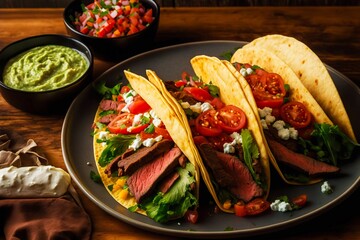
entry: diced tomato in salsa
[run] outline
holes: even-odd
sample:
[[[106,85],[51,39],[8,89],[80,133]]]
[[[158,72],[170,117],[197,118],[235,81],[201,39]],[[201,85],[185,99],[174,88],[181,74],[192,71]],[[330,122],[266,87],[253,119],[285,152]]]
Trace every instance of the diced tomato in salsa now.
[[[138,32],[146,28],[154,19],[153,10],[145,8],[145,6],[137,0],[133,0],[127,1],[117,0],[115,5],[112,1],[99,1],[95,0],[94,2],[87,5],[88,6],[82,5],[82,13],[75,13],[75,19],[73,22],[77,30],[84,34],[91,36],[102,38],[109,38],[127,36]]]

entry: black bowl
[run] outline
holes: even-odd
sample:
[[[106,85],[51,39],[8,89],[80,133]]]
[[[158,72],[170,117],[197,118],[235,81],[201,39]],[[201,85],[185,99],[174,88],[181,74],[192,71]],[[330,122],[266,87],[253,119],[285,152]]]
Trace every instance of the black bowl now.
[[[160,14],[160,6],[153,0],[139,0],[146,8],[152,8],[154,19],[152,23],[144,29],[134,34],[122,37],[108,38],[102,38],[89,36],[78,31],[73,24],[71,19],[75,17],[75,13],[82,13],[81,3],[86,5],[94,1],[91,0],[74,0],[64,10],[63,14],[64,22],[67,32],[71,36],[85,43],[94,53],[95,57],[105,60],[113,61],[117,61],[125,59],[131,56],[150,49],[153,43],[158,29]]]
[[[40,35],[23,39],[8,45],[0,51],[0,91],[4,99],[10,104],[19,109],[29,112],[39,114],[57,113],[66,109],[77,94],[91,81],[93,69],[93,55],[90,49],[84,44],[77,40],[67,36],[59,35]],[[63,87],[52,90],[37,92],[19,90],[11,88],[4,84],[3,79],[3,73],[6,63],[12,58],[19,54],[35,47],[42,46],[45,45],[59,45],[69,47],[79,51],[85,56],[89,63],[89,67],[83,75],[79,79],[72,83]]]

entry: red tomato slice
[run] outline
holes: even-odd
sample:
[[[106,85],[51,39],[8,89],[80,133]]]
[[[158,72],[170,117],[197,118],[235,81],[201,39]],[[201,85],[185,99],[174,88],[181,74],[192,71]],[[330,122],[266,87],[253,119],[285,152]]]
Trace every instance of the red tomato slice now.
[[[196,118],[195,122],[195,126],[198,133],[204,136],[217,136],[221,134],[222,130],[220,126],[219,127],[218,122],[216,119],[217,111],[213,109],[208,110],[202,113]]]
[[[129,92],[131,90],[129,86],[122,86],[120,92],[122,94]]]
[[[274,108],[275,107],[280,107],[283,103],[283,99],[286,94],[286,91],[284,86],[284,82],[282,78],[279,74],[273,73],[268,73],[261,69],[257,69],[255,74],[247,75],[246,79],[251,87],[256,103],[259,108],[268,107]]]
[[[248,215],[256,215],[261,213],[269,209],[270,207],[270,203],[265,200],[261,198],[256,198],[245,205],[246,209],[247,216]]]
[[[227,105],[219,110],[217,118],[219,119],[218,123],[224,132],[229,133],[237,132],[243,128],[245,127],[247,121],[246,118],[245,113],[239,108],[235,106],[231,105]]]
[[[119,115],[108,124],[108,128],[111,133],[118,134],[125,134],[123,135],[130,134],[134,134],[139,133],[145,129],[149,124],[144,124],[140,125],[130,128],[130,131],[128,131],[128,128],[132,126],[133,121],[134,117],[134,114],[128,113],[123,113]]]
[[[281,118],[295,128],[303,128],[307,127],[310,123],[312,119],[312,118],[311,114],[303,104],[299,102],[295,101],[292,101],[285,104],[281,107],[280,112]]]
[[[282,98],[278,98],[269,100],[260,100],[256,101],[256,103],[257,107],[263,109],[261,108],[267,107],[274,108],[278,108],[284,103],[284,99],[281,97]]]
[[[135,114],[144,113],[150,110],[151,108],[146,102],[145,100],[141,99],[137,99],[128,106],[129,112]]]
[[[224,107],[226,105],[219,99],[221,98],[216,97],[214,98],[212,98],[214,99],[210,101],[210,104],[217,110],[218,110]]]
[[[307,200],[307,196],[306,194],[302,194],[292,199],[292,202],[296,205],[300,207],[302,207],[306,204]]]
[[[162,135],[163,137],[163,138],[171,140],[172,139],[170,135],[166,129],[164,128],[159,127],[155,127],[155,133],[158,135]]]
[[[195,87],[184,87],[184,89],[183,90],[191,95],[192,95],[192,97],[198,101],[204,102],[207,101],[211,101],[213,98],[209,92],[201,88]]]

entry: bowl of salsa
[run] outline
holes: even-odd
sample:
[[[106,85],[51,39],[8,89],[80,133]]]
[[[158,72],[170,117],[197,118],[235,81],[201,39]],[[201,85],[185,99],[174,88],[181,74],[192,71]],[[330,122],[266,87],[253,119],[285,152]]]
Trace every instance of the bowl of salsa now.
[[[28,112],[37,113],[54,113],[62,111],[70,104],[73,99],[90,81],[92,76],[93,62],[93,56],[91,50],[84,44],[77,40],[67,36],[50,34],[30,37],[11,43],[0,51],[0,91],[3,98],[10,104],[17,108]]]
[[[135,54],[151,49],[158,28],[160,15],[160,8],[156,1],[150,0],[84,0],[82,1],[76,0],[71,2],[64,10],[63,14],[64,22],[67,32],[71,36],[81,41],[91,48],[94,53],[95,57],[106,60],[114,60],[116,61],[125,59]]]

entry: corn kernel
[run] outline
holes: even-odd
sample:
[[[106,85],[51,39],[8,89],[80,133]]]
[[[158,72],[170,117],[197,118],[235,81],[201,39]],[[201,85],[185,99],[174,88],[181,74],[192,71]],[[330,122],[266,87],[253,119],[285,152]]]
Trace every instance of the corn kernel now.
[[[230,200],[226,200],[223,204],[223,208],[226,209],[230,209],[231,207],[231,201]]]
[[[127,198],[128,194],[129,193],[127,189],[122,189],[119,194],[119,198],[125,200]]]

